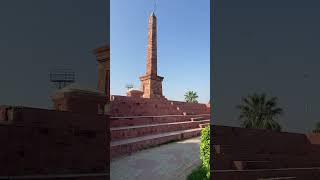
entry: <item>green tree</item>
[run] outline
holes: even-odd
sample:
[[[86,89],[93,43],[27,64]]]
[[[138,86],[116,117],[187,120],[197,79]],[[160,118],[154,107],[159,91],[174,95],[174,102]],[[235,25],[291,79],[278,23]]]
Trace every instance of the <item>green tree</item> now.
[[[276,97],[272,97],[269,99],[267,98],[265,93],[259,94],[254,93],[254,94],[242,99],[242,104],[237,106],[237,107],[240,111],[239,121],[240,120],[242,121],[241,126],[245,128],[246,128],[268,129],[277,131],[281,131],[281,127],[279,123],[277,121],[278,116],[282,115],[283,113],[283,109],[278,107],[278,98]]]
[[[185,96],[184,94],[186,102],[197,103],[198,103],[197,99],[198,97],[197,93],[193,91],[190,91],[186,92]]]
[[[313,133],[320,133],[320,122],[317,122],[315,126],[315,130],[314,128]]]
[[[130,83],[131,84],[126,84],[126,86],[125,86],[128,91],[134,87],[134,85]]]

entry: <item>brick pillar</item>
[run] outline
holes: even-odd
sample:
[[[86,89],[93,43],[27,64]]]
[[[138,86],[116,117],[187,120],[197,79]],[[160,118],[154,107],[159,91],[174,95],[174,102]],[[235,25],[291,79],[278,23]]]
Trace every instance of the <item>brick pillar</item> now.
[[[108,46],[104,46],[94,50],[94,55],[95,53],[98,64],[98,89],[106,94],[106,97],[109,102],[110,98],[110,47]]]
[[[164,98],[163,94],[162,93],[162,82],[164,78],[160,76],[157,75],[157,19],[154,13],[152,13],[149,17],[149,23],[148,28],[149,26],[148,37],[147,58],[146,70],[146,74],[145,75],[140,77],[141,85],[141,89],[143,92],[143,97],[146,98]]]
[[[76,113],[89,114],[105,114],[104,110],[105,104],[106,106],[107,100],[105,94],[100,92],[100,91],[84,89],[76,87],[75,87],[71,85],[64,88],[55,92],[55,94],[51,96],[52,100],[54,104],[54,109],[60,111],[67,111]]]

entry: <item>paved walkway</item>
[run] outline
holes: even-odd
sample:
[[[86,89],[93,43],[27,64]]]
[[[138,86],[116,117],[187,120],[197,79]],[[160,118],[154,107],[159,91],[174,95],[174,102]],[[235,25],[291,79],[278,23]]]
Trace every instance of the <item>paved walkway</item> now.
[[[201,164],[199,157],[199,153],[200,137],[190,139],[181,141],[164,145],[158,147],[152,148],[135,153],[129,156],[126,156],[112,160],[111,165],[111,180],[185,180],[188,175],[192,172],[192,170]]]

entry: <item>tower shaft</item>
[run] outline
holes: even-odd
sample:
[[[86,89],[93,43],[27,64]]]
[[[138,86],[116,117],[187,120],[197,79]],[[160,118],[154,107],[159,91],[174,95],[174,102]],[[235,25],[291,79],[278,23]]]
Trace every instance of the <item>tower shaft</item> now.
[[[157,19],[153,12],[153,14],[149,17],[149,23],[148,39],[147,56],[147,60],[146,75],[158,76],[157,75]]]
[[[146,73],[144,76],[140,77],[141,85],[141,89],[143,92],[143,97],[146,98],[165,98],[162,94],[162,85],[163,77],[157,75],[157,19],[154,13],[153,13],[149,16],[148,33],[148,41],[147,54]]]

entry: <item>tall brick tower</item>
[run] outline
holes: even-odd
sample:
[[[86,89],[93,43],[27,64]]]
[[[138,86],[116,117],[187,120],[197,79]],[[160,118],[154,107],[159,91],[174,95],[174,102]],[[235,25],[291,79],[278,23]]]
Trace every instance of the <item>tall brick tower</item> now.
[[[158,76],[157,73],[157,20],[156,16],[153,11],[153,13],[149,16],[149,24],[148,39],[147,56],[146,73],[145,75],[140,77],[141,85],[141,89],[143,92],[143,97],[146,98],[164,98],[164,97],[162,93],[162,82],[164,78],[165,77]]]

